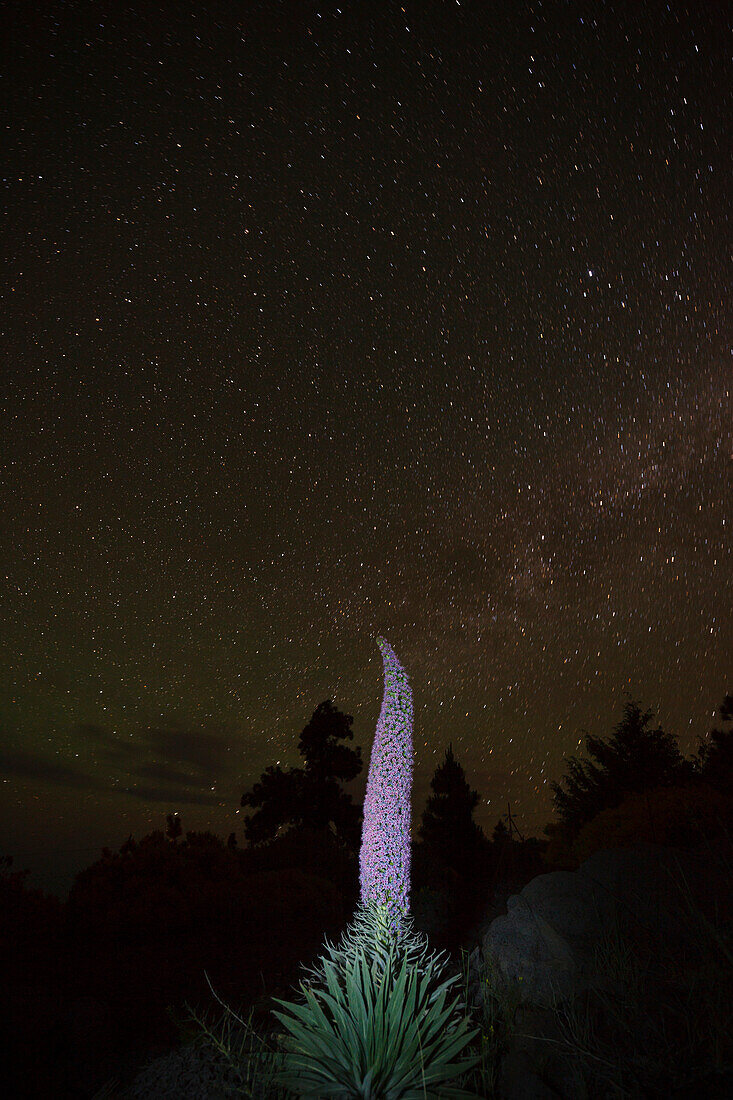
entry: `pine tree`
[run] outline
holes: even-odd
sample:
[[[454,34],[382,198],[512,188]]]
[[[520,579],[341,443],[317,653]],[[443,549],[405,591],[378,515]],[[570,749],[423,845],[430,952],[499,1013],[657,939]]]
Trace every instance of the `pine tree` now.
[[[503,848],[514,840],[509,829],[504,820],[500,817],[492,833],[491,842],[498,848]]]
[[[681,755],[675,739],[661,728],[649,729],[653,715],[652,711],[642,711],[640,705],[632,700],[625,705],[623,717],[608,741],[586,735],[585,744],[589,759],[567,758],[567,774],[558,783],[552,783],[553,803],[564,828],[573,834],[602,810],[617,806],[628,793],[670,785],[689,776],[690,767]]]
[[[727,694],[719,708],[720,718],[727,728],[715,728],[710,731],[709,738],[700,744],[694,762],[695,769],[703,781],[723,793],[733,793],[733,726],[729,725],[733,720],[733,695]]]
[[[270,841],[285,829],[302,827],[324,830],[332,827],[341,840],[355,849],[358,844],[361,810],[340,785],[355,778],[362,767],[360,748],[352,749],[339,742],[353,739],[352,717],[339,711],[329,699],[318,706],[300,736],[298,747],[305,761],[305,767],[285,769],[273,766],[266,768],[252,788],[243,794],[240,805],[253,808],[255,812],[244,819],[245,837],[250,844]]]
[[[425,847],[425,857],[430,860],[434,859],[464,875],[469,872],[486,843],[486,839],[480,827],[473,819],[473,814],[479,802],[479,793],[471,789],[462,766],[455,760],[451,744],[446,751],[445,759],[437,768],[431,781],[432,794],[428,798],[419,829],[419,836]]]

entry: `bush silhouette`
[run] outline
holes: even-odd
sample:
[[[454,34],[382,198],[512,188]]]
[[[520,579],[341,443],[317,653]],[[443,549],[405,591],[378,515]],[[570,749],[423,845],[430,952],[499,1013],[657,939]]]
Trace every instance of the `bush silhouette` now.
[[[269,990],[286,988],[295,979],[300,962],[313,956],[325,935],[337,935],[348,917],[348,906],[339,887],[311,867],[267,867],[264,851],[240,852],[208,833],[188,833],[184,842],[171,843],[158,830],[136,843],[128,841],[117,854],[106,850],[101,859],[76,877],[66,906],[65,923],[79,978],[93,994],[113,1005],[121,1023],[130,1018],[137,1028],[165,1043],[175,1034],[165,1014],[166,1005],[199,1004],[209,998],[204,970],[226,995],[250,1002]]]
[[[602,811],[581,829],[573,845],[576,862],[581,863],[599,849],[630,846],[642,842],[673,846],[693,845],[720,835],[733,826],[733,806],[721,793],[701,783],[696,786],[665,787],[631,794],[618,806]]]
[[[642,711],[640,705],[633,700],[626,703],[622,718],[607,741],[590,735],[585,738],[586,758],[568,757],[567,770],[560,783],[551,783],[554,807],[567,833],[575,834],[601,810],[617,806],[632,792],[673,785],[690,780],[694,770],[691,762],[684,760],[674,738],[660,727],[652,729],[650,725],[653,715],[651,711]]]

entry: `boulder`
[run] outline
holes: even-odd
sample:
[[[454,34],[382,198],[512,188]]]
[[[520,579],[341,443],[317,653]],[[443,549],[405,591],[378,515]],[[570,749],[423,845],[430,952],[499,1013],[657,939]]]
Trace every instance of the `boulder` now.
[[[725,977],[713,990],[709,1001],[697,1004],[705,1033],[687,1035],[685,1021],[676,1010],[694,996],[720,953],[720,967],[726,963],[718,941],[719,930],[732,927],[733,893],[730,889],[730,844],[707,843],[695,849],[672,849],[649,844],[596,852],[576,872],[561,871],[538,876],[506,902],[506,912],[485,925],[469,961],[469,999],[484,1004],[485,1017],[502,1029],[503,1045],[497,1057],[498,1095],[504,1100],[606,1100],[623,1094],[630,1081],[637,1089],[634,1095],[687,1097],[725,1095],[731,1060],[719,1052],[712,1058],[706,1030],[718,1003],[725,1005]],[[668,1027],[680,1023],[680,1054],[672,1065]],[[725,1024],[719,1029],[723,1051],[731,1049],[723,1039]],[[638,971],[631,958],[645,961]],[[642,979],[638,990],[633,984],[636,974]]]
[[[607,938],[619,935],[632,941],[663,937],[670,950],[685,949],[694,930],[684,916],[688,900],[703,908],[721,901],[710,892],[717,878],[705,852],[646,844],[630,848],[596,852],[575,872],[559,871],[537,876],[520,893],[507,899],[507,913],[494,919],[481,936],[481,952],[496,976],[517,991],[519,1001],[548,1007],[591,989],[606,986],[609,978],[598,970],[597,947]]]
[[[519,985],[520,1000],[538,1004],[551,1004],[557,999],[566,999],[592,979],[594,932],[608,918],[606,896],[592,884],[572,872],[555,872],[534,878],[520,894],[508,898],[506,915],[493,920],[483,941],[483,949],[508,985]]]

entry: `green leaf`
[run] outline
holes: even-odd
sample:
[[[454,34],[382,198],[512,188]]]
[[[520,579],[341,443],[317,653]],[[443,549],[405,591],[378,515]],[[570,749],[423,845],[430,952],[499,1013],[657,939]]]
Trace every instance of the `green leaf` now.
[[[354,1073],[360,1072],[361,1068],[366,1062],[362,1057],[363,1042],[360,1031],[355,1025],[347,1009],[328,994],[322,991],[321,996],[329,1004],[334,1018],[334,1046],[338,1046],[344,1053],[343,1061],[350,1066]]]
[[[361,1072],[363,1066],[369,1066],[369,1057],[366,1039],[368,1028],[368,1017],[364,998],[357,982],[351,974],[346,977],[346,993],[348,1006],[349,1022],[352,1036],[350,1044],[351,1062],[355,1074]]]
[[[360,1097],[364,1100],[424,1100],[429,1087],[431,1096],[454,1096],[472,1095],[451,1084],[480,1062],[480,1057],[457,1060],[478,1032],[471,1031],[459,997],[448,997],[460,977],[446,974],[447,955],[431,952],[426,936],[415,932],[408,917],[393,931],[386,907],[365,906],[358,910],[338,945],[326,944],[322,957],[311,970],[308,986],[301,985],[305,1003],[276,1002],[290,1015],[275,1013],[287,1032],[296,1039],[298,1050],[286,1056],[289,1086],[302,1096],[332,1098]]]
[[[314,1065],[320,1063],[333,1076],[340,1080],[344,1067],[342,1060],[344,1052],[343,1047],[333,1041],[333,1033],[324,1032],[320,1033],[311,1026],[304,1026],[278,1012],[272,1012],[290,1032],[298,1044],[299,1049],[297,1053],[285,1055],[288,1065],[293,1057],[297,1057],[307,1054]]]
[[[469,1032],[462,1023],[456,1031],[439,1037],[434,1043],[425,1048],[425,1055],[433,1064],[446,1063],[467,1046],[480,1032],[480,1027]]]
[[[404,966],[399,975],[387,1007],[386,1018],[386,1028],[388,1039],[385,1055],[385,1062],[394,1061],[398,1064],[405,1061],[412,1062],[418,1054],[418,1034],[414,1011],[417,983],[414,974],[409,974]]]

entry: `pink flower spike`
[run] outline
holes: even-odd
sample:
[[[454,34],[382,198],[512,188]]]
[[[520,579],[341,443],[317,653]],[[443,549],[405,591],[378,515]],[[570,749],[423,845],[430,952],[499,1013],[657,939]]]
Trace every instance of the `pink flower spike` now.
[[[377,638],[383,656],[385,685],[382,706],[373,743],[365,798],[360,857],[360,878],[361,900],[363,904],[373,903],[389,906],[395,925],[409,912],[411,795],[413,760],[412,735],[413,712],[412,694],[406,674],[386,640]]]

